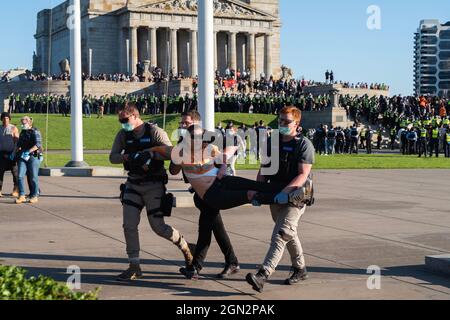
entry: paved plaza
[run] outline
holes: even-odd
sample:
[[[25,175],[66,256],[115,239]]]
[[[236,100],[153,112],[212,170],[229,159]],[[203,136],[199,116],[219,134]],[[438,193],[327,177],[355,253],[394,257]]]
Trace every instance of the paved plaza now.
[[[9,197],[0,199],[0,263],[26,267],[33,274],[45,274],[65,283],[67,266],[77,265],[82,269],[82,291],[101,287],[101,299],[335,299],[450,299],[450,278],[429,272],[425,267],[425,256],[450,253],[450,170],[444,170],[351,170],[347,171],[316,171],[316,206],[308,210],[301,222],[299,232],[305,251],[311,279],[298,286],[288,287],[281,285],[289,270],[289,257],[286,253],[278,271],[269,282],[263,294],[256,295],[244,280],[246,273],[255,271],[263,259],[268,248],[273,225],[268,207],[256,208],[248,206],[224,212],[223,217],[242,267],[242,272],[229,280],[217,281],[213,276],[223,268],[223,258],[214,240],[207,259],[208,263],[199,282],[190,282],[179,275],[178,270],[183,263],[179,249],[154,235],[143,215],[140,229],[143,265],[145,276],[142,280],[128,284],[119,284],[113,280],[127,265],[122,227],[121,206],[117,196],[123,178],[97,178],[41,177],[42,198],[39,204],[16,206]],[[168,222],[183,232],[189,242],[196,242],[198,211],[194,208],[177,208]],[[369,290],[367,268],[373,265],[382,267],[381,290]],[[169,189],[187,188],[180,179],[176,178],[169,182]],[[11,192],[11,177],[7,175],[4,193]],[[239,172],[242,176],[255,178],[256,172]]]

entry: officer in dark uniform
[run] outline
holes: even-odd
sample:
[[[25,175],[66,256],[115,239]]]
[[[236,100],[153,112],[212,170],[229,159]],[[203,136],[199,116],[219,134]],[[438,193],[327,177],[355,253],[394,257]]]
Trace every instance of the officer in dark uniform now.
[[[367,154],[372,154],[372,146],[373,134],[374,134],[373,130],[369,127],[368,127],[365,134],[366,146]]]
[[[301,111],[294,107],[285,107],[280,112],[279,127],[280,132],[279,171],[274,175],[266,174],[264,165],[260,170],[257,181],[288,185],[276,198],[279,204],[271,206],[271,214],[275,223],[270,248],[260,270],[255,274],[248,274],[246,279],[253,289],[259,292],[263,290],[264,284],[275,271],[287,247],[291,257],[292,271],[289,277],[285,282],[286,285],[294,285],[308,278],[302,246],[298,234],[298,224],[306,210],[306,206],[313,204],[311,172],[314,161],[315,150],[311,142],[304,137],[298,137],[297,131],[301,121]],[[298,207],[287,204],[288,193],[298,189],[305,186],[308,201]]]
[[[418,155],[419,159],[423,154],[426,159],[427,155],[428,137],[428,131],[425,127],[421,127],[418,131],[419,138]]]
[[[164,217],[170,215],[172,203],[166,193],[166,186],[168,178],[164,165],[164,160],[170,159],[170,152],[164,157],[150,152],[151,147],[166,146],[169,151],[172,145],[166,133],[161,129],[148,123],[143,122],[136,106],[127,104],[119,114],[119,120],[122,124],[122,129],[118,134],[114,142],[110,156],[111,163],[116,164],[122,163],[129,176],[126,184],[121,187],[121,199],[123,206],[123,225],[130,267],[116,279],[120,281],[134,280],[143,276],[140,266],[140,249],[138,228],[142,209],[146,208],[148,219],[154,232],[177,246],[182,252],[187,266],[191,266],[193,258],[188,244],[180,232],[164,222]]]
[[[351,155],[354,151],[357,155],[359,152],[359,148],[358,144],[359,136],[358,128],[354,124],[350,131],[351,139],[350,148],[349,152]]]

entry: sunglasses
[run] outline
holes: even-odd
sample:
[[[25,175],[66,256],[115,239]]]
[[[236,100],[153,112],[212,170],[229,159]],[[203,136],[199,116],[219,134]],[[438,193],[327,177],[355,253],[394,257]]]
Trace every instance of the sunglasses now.
[[[295,120],[281,119],[279,119],[278,122],[279,124],[284,125],[289,125],[295,122]]]
[[[128,117],[128,118],[119,119],[119,122],[122,124],[126,124],[130,121],[128,120],[132,117]]]

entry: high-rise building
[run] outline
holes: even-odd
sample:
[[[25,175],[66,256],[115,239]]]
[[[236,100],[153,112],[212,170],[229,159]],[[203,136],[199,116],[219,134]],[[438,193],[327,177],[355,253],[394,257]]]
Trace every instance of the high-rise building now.
[[[442,24],[437,20],[422,20],[417,32],[415,34],[415,60],[414,65],[415,93],[418,95],[429,95],[450,96],[450,22]]]

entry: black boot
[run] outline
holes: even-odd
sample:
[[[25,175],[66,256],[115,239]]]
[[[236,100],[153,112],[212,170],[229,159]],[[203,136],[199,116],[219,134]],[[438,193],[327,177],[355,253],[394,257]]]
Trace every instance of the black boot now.
[[[136,280],[142,278],[143,275],[139,264],[130,264],[129,268],[121,274],[118,276],[116,280],[119,281],[125,282],[126,281],[131,281]]]
[[[200,275],[200,271],[197,267],[193,266],[187,266],[189,267],[181,268],[179,270],[182,275],[186,277],[186,279],[195,281],[199,280]]]
[[[269,276],[267,272],[263,269],[260,269],[257,274],[253,274],[249,273],[246,277],[247,282],[252,286],[253,290],[254,290],[260,293],[263,292],[264,285],[267,280],[268,280]]]
[[[306,268],[302,269],[296,268],[292,268],[292,270],[290,276],[285,282],[286,285],[293,285],[297,284],[301,281],[304,281],[308,279],[308,274]]]
[[[222,272],[219,274],[217,276],[218,279],[226,279],[233,275],[238,273],[240,270],[240,268],[238,264],[227,264]]]

